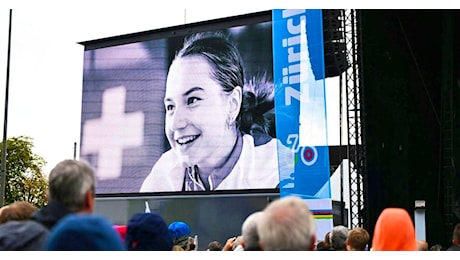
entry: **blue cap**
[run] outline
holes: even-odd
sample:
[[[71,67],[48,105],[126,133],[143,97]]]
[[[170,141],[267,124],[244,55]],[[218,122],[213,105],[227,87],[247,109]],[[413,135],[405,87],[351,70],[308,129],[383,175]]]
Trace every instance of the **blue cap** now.
[[[70,214],[58,222],[56,226],[52,230],[49,235],[45,249],[49,251],[121,251],[126,250],[121,239],[119,234],[115,231],[111,222],[104,217],[92,214]]]
[[[175,239],[185,236],[189,236],[190,234],[190,230],[189,226],[185,222],[179,221],[174,221],[176,222],[172,222],[168,227],[169,232],[172,238]]]

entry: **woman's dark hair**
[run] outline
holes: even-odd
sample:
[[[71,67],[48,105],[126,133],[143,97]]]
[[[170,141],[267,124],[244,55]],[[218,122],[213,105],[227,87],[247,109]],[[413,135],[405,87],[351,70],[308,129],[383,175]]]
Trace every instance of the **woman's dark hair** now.
[[[261,76],[253,76],[249,81],[245,81],[244,65],[240,54],[235,44],[231,41],[229,36],[220,31],[214,32],[205,32],[192,34],[185,39],[183,47],[176,53],[176,58],[198,55],[206,59],[212,68],[211,76],[220,84],[225,92],[231,92],[235,87],[240,86],[243,92],[242,101],[240,112],[236,119],[237,127],[243,132],[249,134],[253,134],[253,132],[268,134],[271,120],[263,115],[274,107],[273,96],[273,83],[269,81],[265,75]]]

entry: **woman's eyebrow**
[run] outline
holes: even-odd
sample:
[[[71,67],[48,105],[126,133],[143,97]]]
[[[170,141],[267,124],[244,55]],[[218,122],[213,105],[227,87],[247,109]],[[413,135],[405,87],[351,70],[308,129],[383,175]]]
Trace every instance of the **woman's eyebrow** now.
[[[196,86],[197,87],[193,87],[184,93],[183,96],[187,96],[196,91],[203,91],[204,89],[200,87]]]
[[[200,87],[196,86],[198,87],[193,87],[185,92],[185,93],[182,94],[183,97],[185,97],[189,95],[194,92],[199,91],[204,91],[204,89]],[[164,100],[164,103],[167,102],[171,101],[171,103],[173,99],[168,97],[167,96]]]

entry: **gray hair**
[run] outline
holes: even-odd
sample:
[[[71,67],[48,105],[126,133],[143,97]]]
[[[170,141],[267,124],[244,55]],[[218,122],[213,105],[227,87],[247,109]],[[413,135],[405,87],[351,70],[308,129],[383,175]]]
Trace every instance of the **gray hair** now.
[[[331,248],[334,250],[346,250],[346,242],[348,235],[348,228],[342,225],[338,225],[332,228],[330,239],[331,241]]]
[[[260,248],[259,243],[259,236],[257,230],[257,224],[263,213],[262,211],[258,211],[249,215],[245,220],[242,225],[242,233],[241,233],[243,237],[244,247],[251,250]]]
[[[263,250],[268,251],[302,251],[313,250],[316,234],[316,225],[314,217],[305,201],[296,196],[287,196],[272,202],[265,208],[257,226],[259,237]]]
[[[72,212],[79,212],[85,205],[85,197],[88,191],[89,192],[95,193],[95,178],[94,171],[88,163],[81,161],[68,159],[60,162],[51,170],[49,177],[49,193],[50,199],[61,203],[65,206]]]

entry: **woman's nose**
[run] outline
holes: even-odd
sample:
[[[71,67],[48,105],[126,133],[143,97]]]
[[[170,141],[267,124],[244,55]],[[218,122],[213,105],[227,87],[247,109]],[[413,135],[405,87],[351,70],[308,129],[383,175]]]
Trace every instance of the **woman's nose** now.
[[[169,119],[170,120],[170,124],[169,124],[172,131],[176,131],[174,130],[185,128],[187,125],[187,113],[185,108],[177,107],[176,108],[174,112]]]

